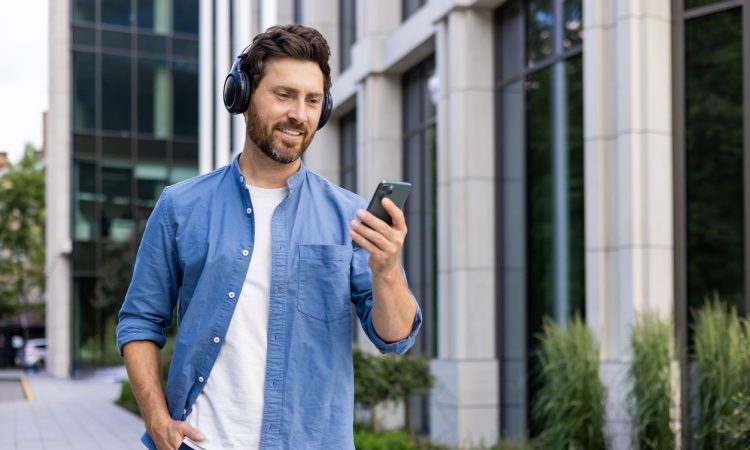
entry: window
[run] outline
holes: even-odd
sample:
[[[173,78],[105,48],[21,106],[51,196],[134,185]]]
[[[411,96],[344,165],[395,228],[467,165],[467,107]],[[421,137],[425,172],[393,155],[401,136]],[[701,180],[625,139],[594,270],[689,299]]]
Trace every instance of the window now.
[[[131,0],[104,0],[100,2],[102,23],[110,25],[117,25],[130,27],[132,15],[131,12]]]
[[[403,260],[411,289],[420,303],[423,315],[422,329],[411,351],[429,357],[437,355],[437,296],[436,292],[437,268],[436,238],[437,208],[436,160],[437,156],[436,123],[436,99],[433,94],[437,85],[434,57],[430,57],[406,73],[402,78],[404,111],[403,162],[404,179],[412,183],[412,190],[404,208],[404,212],[409,229],[403,251]],[[427,396],[414,397],[409,403],[409,413],[416,429],[424,434],[429,431],[429,409]]]
[[[102,95],[102,129],[117,131],[130,131],[131,107],[131,57],[102,54],[102,73],[101,77]]]
[[[340,0],[339,4],[340,24],[340,71],[343,71],[351,65],[351,47],[356,41],[356,0]]]
[[[95,0],[73,0],[73,20],[76,22],[94,22],[96,17],[95,8]]]
[[[499,311],[499,357],[501,361],[501,432],[503,436],[521,437],[527,434],[528,426],[528,400],[534,391],[533,378],[527,375],[533,371],[535,338],[546,315],[562,323],[575,314],[583,315],[585,303],[583,154],[583,88],[581,42],[582,8],[580,0],[521,0],[511,2],[497,10],[495,46],[497,145],[499,244],[497,265],[501,274],[498,281]]]
[[[95,113],[95,63],[96,57],[94,53],[82,52],[73,52],[73,78],[72,121],[74,130],[81,130],[94,129],[96,116]]]
[[[692,350],[693,312],[714,296],[746,316],[750,311],[750,267],[747,263],[750,252],[750,223],[747,209],[750,199],[750,190],[747,181],[747,162],[750,157],[750,120],[746,110],[750,103],[750,80],[748,76],[750,40],[750,14],[748,2],[725,0],[674,0],[672,4],[674,61],[673,74],[675,232],[675,325],[681,351],[682,398],[690,399],[690,393],[697,389],[687,355]],[[688,418],[696,416],[699,406],[694,402],[683,402],[682,425],[690,433],[695,432]]]
[[[340,158],[339,162],[340,172],[340,186],[352,192],[357,192],[357,128],[356,110],[340,118]]]
[[[178,63],[173,64],[173,72],[174,82],[173,86],[174,112],[174,131],[176,136],[186,136],[197,137],[198,133],[198,64]]]

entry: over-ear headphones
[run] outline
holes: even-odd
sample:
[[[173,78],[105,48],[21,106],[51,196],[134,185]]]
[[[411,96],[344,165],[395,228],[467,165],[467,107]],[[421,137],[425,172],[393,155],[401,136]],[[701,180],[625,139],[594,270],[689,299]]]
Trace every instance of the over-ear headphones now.
[[[250,78],[246,72],[240,68],[241,64],[247,53],[241,53],[236,58],[224,82],[223,95],[224,104],[227,110],[233,114],[242,114],[247,110],[251,96],[254,90],[256,80]],[[317,128],[318,131],[324,126],[330,117],[333,103],[330,91],[325,93],[321,111],[321,114]]]

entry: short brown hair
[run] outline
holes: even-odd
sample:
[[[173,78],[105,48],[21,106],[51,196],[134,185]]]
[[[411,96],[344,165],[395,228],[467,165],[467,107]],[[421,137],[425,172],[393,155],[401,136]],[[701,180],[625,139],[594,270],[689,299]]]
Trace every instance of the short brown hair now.
[[[324,92],[328,92],[331,88],[330,69],[328,61],[330,54],[330,49],[326,40],[317,29],[296,24],[278,25],[270,27],[266,31],[255,36],[251,45],[242,52],[247,55],[240,64],[240,68],[247,74],[253,86],[257,87],[265,72],[263,63],[269,58],[278,57],[289,57],[314,62],[318,64],[323,74],[324,82]]]

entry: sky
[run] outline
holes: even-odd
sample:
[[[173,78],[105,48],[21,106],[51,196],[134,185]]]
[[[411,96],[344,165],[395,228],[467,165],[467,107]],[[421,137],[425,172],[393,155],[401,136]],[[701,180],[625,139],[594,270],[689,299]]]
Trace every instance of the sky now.
[[[49,29],[48,22],[48,0],[0,0],[0,151],[7,151],[10,161],[17,162],[22,155],[25,143],[29,142],[39,149],[42,143],[42,113],[47,110],[49,105],[48,78],[49,69],[48,44]]]

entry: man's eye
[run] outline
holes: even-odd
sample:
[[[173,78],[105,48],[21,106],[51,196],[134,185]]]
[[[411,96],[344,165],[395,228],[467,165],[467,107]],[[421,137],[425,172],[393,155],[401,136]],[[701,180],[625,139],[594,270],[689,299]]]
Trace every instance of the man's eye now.
[[[320,103],[320,99],[316,98],[311,98],[313,99],[309,99],[308,102],[309,103],[313,105],[316,105]]]
[[[281,99],[287,99],[289,98],[289,94],[283,92],[279,92],[278,94],[277,92],[277,97],[279,97]]]

